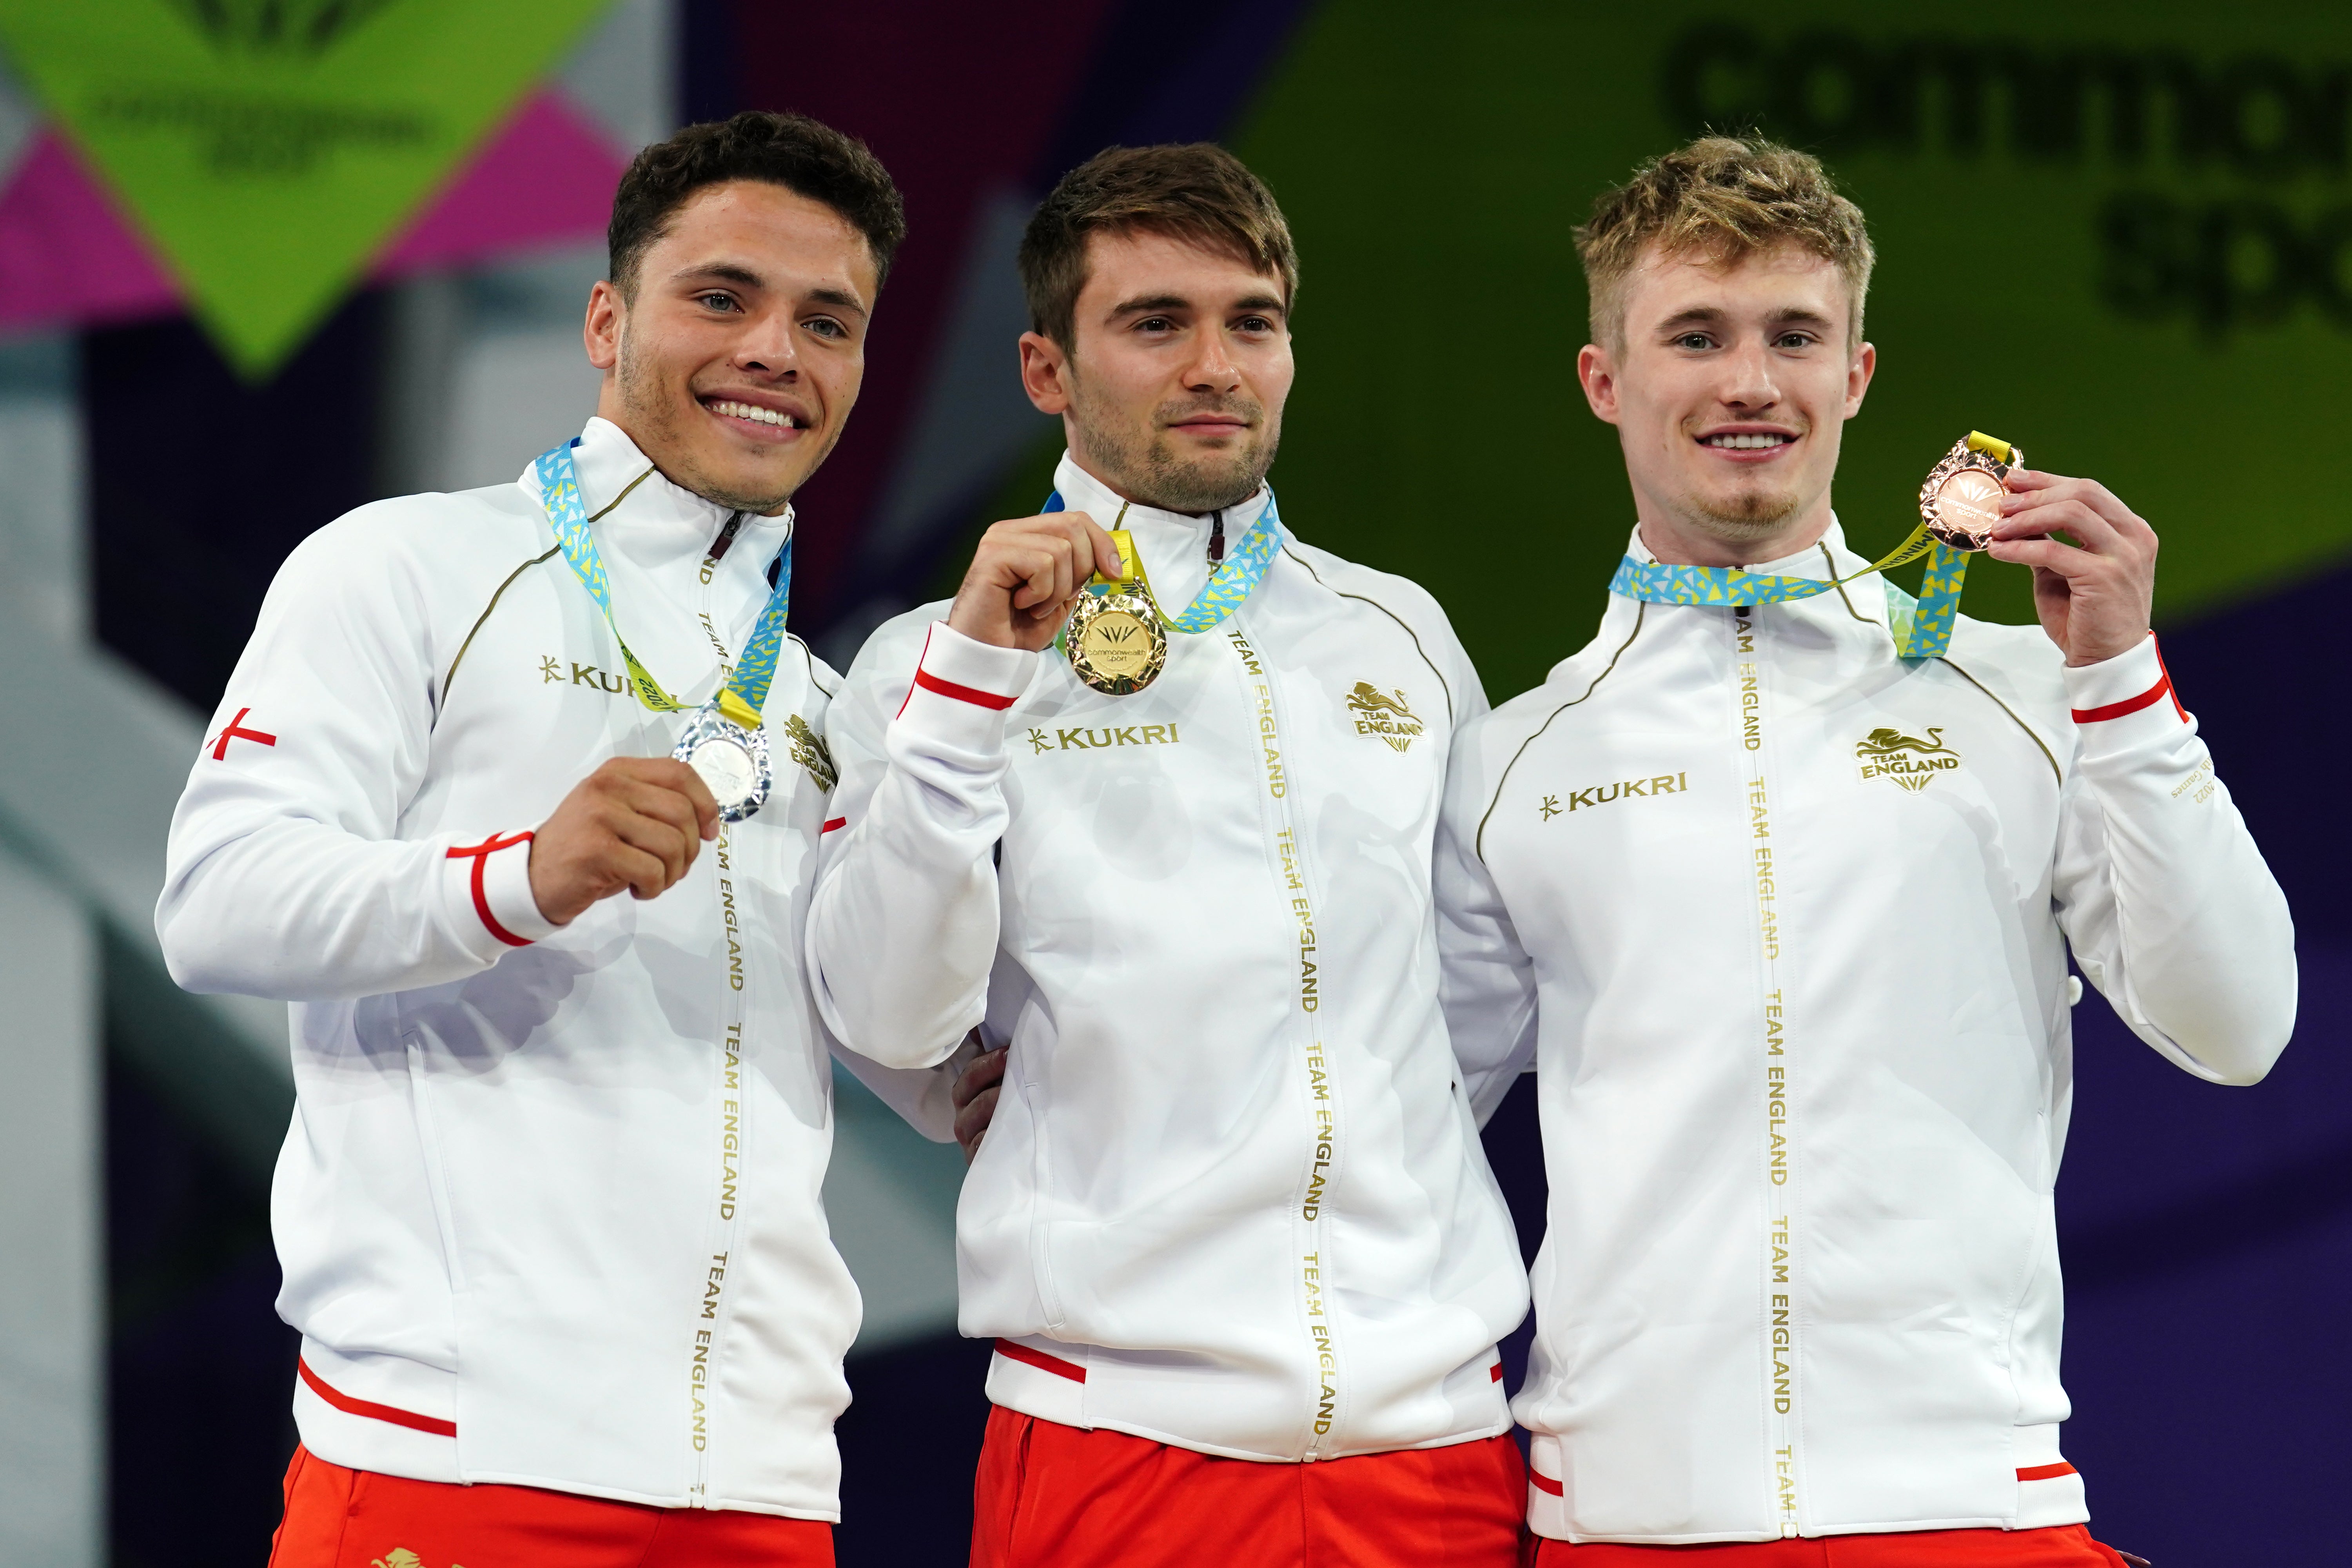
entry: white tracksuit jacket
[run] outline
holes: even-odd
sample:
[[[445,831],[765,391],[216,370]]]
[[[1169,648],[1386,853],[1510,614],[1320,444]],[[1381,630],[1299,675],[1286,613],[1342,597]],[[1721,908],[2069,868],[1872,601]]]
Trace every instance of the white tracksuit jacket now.
[[[801,976],[799,936],[830,771],[816,743],[835,676],[791,640],[766,702],[776,784],[762,810],[703,847],[687,879],[651,901],[607,898],[559,931],[541,919],[529,889],[527,832],[606,758],[667,755],[683,717],[650,713],[630,694],[612,630],[558,551],[530,471],[515,485],[368,505],[305,540],[276,579],[176,814],[157,927],[173,975],[188,988],[291,999],[297,1108],[273,1184],[273,1228],[285,1279],[278,1309],[304,1335],[295,1410],[306,1447],[335,1464],[430,1480],[509,1482],[641,1502],[837,1518],[834,1419],[848,1400],[841,1366],[861,1310],[819,1201],[832,1136],[828,1042]],[[719,560],[709,555],[730,513],[667,482],[617,426],[594,420],[573,456],[623,630],[642,659],[681,700],[706,700],[757,618],[789,520],[747,516]],[[853,1064],[936,1136],[949,1133],[944,1083]]]
[[[1531,1523],[1548,1537],[1669,1543],[1964,1527],[2030,1528],[2086,1520],[2084,1487],[2059,1451],[2061,1291],[2052,1201],[2072,1100],[2068,953],[2140,1037],[2185,1070],[2221,1083],[2259,1079],[2292,1030],[2296,978],[2288,910],[2147,642],[2103,663],[2070,669],[2042,630],[1959,620],[1948,658],[1907,664],[1895,657],[1885,586],[1872,579],[1794,604],[1742,609],[1644,605],[1611,595],[1598,637],[1533,689],[1477,721],[1458,745],[1440,846],[1448,1016],[1483,1110],[1534,1059],[1549,1185],[1549,1232],[1533,1277],[1539,1333],[1516,1414],[1532,1431]],[[1822,546],[1749,571],[1820,578],[1863,569],[1834,528]]]
[[[1005,1088],[962,1193],[958,1223],[962,1332],[1001,1340],[987,1387],[995,1404],[1069,1426],[1112,1428],[1216,1456],[1287,1461],[1461,1442],[1508,1429],[1495,1344],[1524,1318],[1525,1277],[1509,1216],[1486,1163],[1438,1007],[1430,855],[1454,728],[1486,706],[1475,673],[1433,600],[1414,585],[1292,542],[1241,609],[1209,634],[1173,635],[1166,671],[1145,691],[1116,698],[1086,689],[1063,658],[991,647],[958,636],[930,605],[881,627],[860,654],[829,719],[841,778],[810,919],[810,952],[827,1022],[856,1049],[909,1068],[941,1060],[973,1026],[1011,1047]],[[1164,607],[1176,614],[1205,582],[1210,521],[1137,508],[1125,517]],[[1056,479],[1068,506],[1110,526],[1118,500],[1066,457]],[[1228,513],[1230,543],[1256,518],[1265,492]]]

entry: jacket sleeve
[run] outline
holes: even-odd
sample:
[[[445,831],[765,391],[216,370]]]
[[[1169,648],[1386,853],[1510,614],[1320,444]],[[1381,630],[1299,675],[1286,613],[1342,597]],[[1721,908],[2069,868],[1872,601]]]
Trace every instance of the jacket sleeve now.
[[[2213,766],[2194,720],[2179,705],[2152,637],[2124,656],[2063,672],[2080,747],[2063,794],[2053,890],[2061,922],[2084,973],[2139,1037],[2189,1072],[2215,1082],[2243,1085],[2262,1079],[2287,1043],[2295,1016],[2297,978],[2292,922],[2285,900]]]
[[[1483,754],[1495,726],[1483,714],[1456,731],[1435,844],[1434,884],[1441,998],[1452,1040],[1479,1126],[1488,1121],[1519,1074],[1534,1065],[1537,1042],[1537,991],[1532,961],[1520,943],[1503,897],[1477,850],[1477,830],[1496,785]]]
[[[428,609],[381,510],[365,509],[311,536],[280,568],[213,721],[173,816],[155,926],[170,973],[184,989],[302,1001],[349,999],[463,979],[551,931],[530,894],[526,823],[464,846],[452,837],[404,841],[397,827],[426,769],[436,683]]]
[[[808,968],[825,1024],[850,1050],[887,1068],[925,1068],[946,1060],[982,1017],[1001,928],[994,851],[1010,818],[1003,795],[1006,716],[1034,672],[1038,656],[966,639],[941,621],[929,625],[918,657],[907,659],[908,637],[881,633],[868,642],[828,714],[828,740],[840,771],[833,811],[840,825],[824,836],[808,925]]]
[[[978,1039],[969,1037],[943,1062],[925,1069],[886,1068],[833,1043],[831,1050],[837,1063],[929,1142],[943,1143],[955,1142],[955,1109],[952,1100],[952,1084],[981,1049]]]

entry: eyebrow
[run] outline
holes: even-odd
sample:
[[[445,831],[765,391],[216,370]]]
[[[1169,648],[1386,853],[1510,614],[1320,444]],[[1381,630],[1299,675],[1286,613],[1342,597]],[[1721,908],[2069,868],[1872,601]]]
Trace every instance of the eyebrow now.
[[[1691,327],[1720,324],[1727,319],[1727,312],[1717,307],[1694,307],[1678,312],[1660,322],[1655,330],[1661,337],[1671,337]],[[1810,309],[1792,307],[1772,312],[1765,319],[1769,325],[1781,326],[1795,324],[1829,327],[1834,324],[1829,317]]]
[[[1136,313],[1192,309],[1192,301],[1180,295],[1170,293],[1139,296],[1120,302],[1114,306],[1109,313],[1114,317]]]
[[[766,285],[766,279],[756,272],[738,263],[715,261],[683,268],[673,274],[673,280],[681,282],[697,279],[712,279],[734,283],[750,289],[763,289]]]
[[[672,275],[677,283],[701,280],[721,281],[757,290],[768,288],[768,280],[761,274],[737,262],[715,261],[685,268]],[[808,290],[806,300],[866,317],[871,313],[865,300],[848,289],[824,284]]]
[[[813,303],[827,305],[862,316],[869,314],[866,302],[856,295],[844,289],[826,286],[812,289],[806,297]]]
[[[1193,301],[1184,297],[1171,292],[1133,298],[1115,305],[1108,314],[1113,317],[1134,314],[1193,309]],[[1279,297],[1271,293],[1260,292],[1248,295],[1234,302],[1233,310],[1262,312],[1285,313],[1287,308]]]

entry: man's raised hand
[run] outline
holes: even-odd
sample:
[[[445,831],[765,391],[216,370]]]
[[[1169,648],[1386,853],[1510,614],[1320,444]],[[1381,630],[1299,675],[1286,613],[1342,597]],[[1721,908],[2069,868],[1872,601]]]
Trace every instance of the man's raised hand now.
[[[1985,552],[1994,559],[2032,566],[2038,617],[2072,667],[2096,663],[2128,651],[2147,637],[2150,629],[2157,537],[2151,527],[2096,481],[2020,468],[2010,473],[2001,521]],[[2049,536],[2058,530],[2073,537],[2074,545]]]
[[[719,814],[709,788],[688,765],[670,758],[610,758],[571,791],[533,835],[528,871],[531,891],[543,918],[565,925],[593,903],[625,889],[640,900],[654,898],[679,881],[691,867],[702,841],[717,837]]]
[[[1119,556],[1108,535],[1084,512],[1065,511],[996,522],[984,534],[950,610],[947,624],[962,635],[993,646],[1039,651],[1051,644],[1086,584],[1097,571],[1108,579],[1119,575]]]

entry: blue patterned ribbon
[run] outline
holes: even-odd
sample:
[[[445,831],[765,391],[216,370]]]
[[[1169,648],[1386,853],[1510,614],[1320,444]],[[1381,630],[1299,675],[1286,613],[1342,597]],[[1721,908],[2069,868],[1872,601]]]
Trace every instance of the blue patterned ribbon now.
[[[1885,585],[1891,626],[1900,657],[1906,658],[1939,658],[1948,650],[1969,556],[1928,537],[1923,525],[1889,555],[1849,577],[1822,579],[1751,574],[1730,568],[1644,563],[1629,554],[1622,559],[1610,584],[1610,592],[1643,602],[1694,605],[1747,605],[1799,601],[1926,554],[1927,558],[1917,600],[1889,584]]]
[[[1267,503],[1241,541],[1211,574],[1200,592],[1180,615],[1171,617],[1161,609],[1160,619],[1171,629],[1191,634],[1208,632],[1240,607],[1264,576],[1283,542],[1276,503],[1269,488]],[[1048,515],[1067,509],[1058,489],[1050,495],[1042,510]],[[1116,587],[1097,576],[1088,585],[1088,591],[1101,595]],[[1139,552],[1136,559],[1139,576],[1141,566]]]
[[[579,488],[572,448],[579,444],[576,437],[541,455],[535,463],[543,505],[565,558],[607,620],[621,648],[633,689],[645,707],[656,711],[677,711],[695,706],[674,699],[630,651],[614,618],[608,575],[593,539]],[[725,688],[712,704],[730,720],[747,729],[759,729],[765,700],[773,679],[787,621],[792,572],[792,543],[788,539],[780,556],[774,586],[752,634]]]

